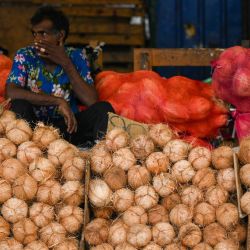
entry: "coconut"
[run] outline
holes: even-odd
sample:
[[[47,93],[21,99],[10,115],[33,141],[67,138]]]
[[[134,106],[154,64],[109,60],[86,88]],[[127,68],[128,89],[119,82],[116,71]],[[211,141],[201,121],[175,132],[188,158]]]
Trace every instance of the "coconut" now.
[[[237,224],[239,219],[238,215],[238,211],[236,206],[231,203],[225,203],[221,205],[216,209],[216,218],[219,224],[220,223],[225,229],[229,229],[231,228]]]
[[[37,226],[41,228],[46,226],[53,221],[55,216],[54,207],[44,203],[39,203],[35,202],[37,203],[33,203],[31,207],[29,209],[29,214],[30,218],[36,225]]]
[[[62,186],[61,191],[61,195],[62,199],[65,204],[75,206],[79,206],[84,200],[84,186],[78,181],[68,181]]]
[[[66,160],[62,167],[62,176],[68,181],[80,181],[83,179],[85,167],[86,167],[86,160],[81,157],[77,156],[75,156],[71,158]]]
[[[166,208],[169,213],[176,205],[181,203],[181,199],[179,194],[177,193],[173,193],[171,194],[166,197],[165,197],[161,200],[161,204]]]
[[[48,159],[56,166],[58,166],[64,164],[66,160],[71,158],[77,155],[78,153],[78,152],[77,148],[67,142],[66,140],[62,139],[57,139],[49,144],[47,154],[48,152]]]
[[[141,186],[149,184],[151,180],[151,176],[150,173],[146,167],[138,165],[136,165],[132,167],[128,170],[128,183],[130,186],[130,187],[134,189],[134,190]]]
[[[13,194],[18,198],[22,200],[32,200],[35,196],[37,192],[38,189],[37,182],[34,178],[27,174],[24,174],[16,179],[13,184],[12,186],[13,188]]]
[[[147,245],[142,249],[145,250],[161,250],[162,249],[159,245],[154,242],[152,242],[152,241],[147,244],[149,245]]]
[[[84,218],[83,210],[79,207],[77,207],[68,205],[61,208],[58,213],[58,219],[61,225],[63,225],[66,230],[70,233],[74,233],[78,231],[81,227],[83,223],[83,216]]]
[[[126,188],[123,188],[116,191],[115,191],[112,197],[113,205],[116,211],[119,212],[123,212],[127,210],[127,209],[133,205],[134,201],[134,194],[131,190]]]
[[[114,128],[106,134],[106,144],[107,148],[111,151],[115,151],[121,148],[123,148],[127,146],[129,142],[129,137],[128,133],[121,128]]]
[[[68,239],[63,242],[54,247],[53,250],[77,250],[80,248],[78,247],[79,243],[76,239]]]
[[[91,170],[96,173],[99,174],[101,174],[105,172],[105,170],[106,170],[112,166],[113,166],[112,157],[108,150],[103,142],[97,144],[92,148],[91,153],[90,159],[91,165]]]
[[[17,222],[13,225],[12,231],[15,238],[17,240],[25,245],[32,242],[36,240],[38,236],[37,233],[37,226],[33,223],[31,219],[27,218],[25,218]]]
[[[28,141],[31,139],[33,132],[31,128],[28,123],[28,122],[22,119],[18,119],[11,121],[6,127],[6,137],[10,140],[17,145],[19,145],[24,142]]]
[[[250,192],[245,192],[247,193],[244,193],[240,200],[240,202],[241,208],[243,212],[249,215],[250,213]]]
[[[172,168],[172,176],[180,183],[186,183],[190,181],[195,175],[195,171],[192,166],[190,162],[186,160],[180,160],[175,163]]]
[[[7,125],[11,123],[15,120],[16,120],[16,114],[12,111],[6,109],[1,115],[0,118],[0,133],[3,134],[4,134],[6,129]]]
[[[6,201],[12,197],[12,191],[11,184],[7,181],[4,179],[0,178],[0,188],[1,192],[0,199],[0,204],[4,203]]]
[[[137,248],[140,248],[147,245],[150,241],[152,237],[152,235],[151,231],[149,227],[143,224],[135,224],[130,227],[128,231],[127,238],[128,243]]]
[[[110,227],[109,232],[108,241],[112,246],[116,246],[125,242],[126,242],[128,227],[122,220],[118,219],[117,221],[116,219]]]
[[[195,206],[194,213],[194,221],[197,225],[201,226],[205,226],[210,224],[214,222],[215,222],[216,219],[215,208],[211,205],[205,202],[202,202]]]
[[[211,151],[207,148],[199,146],[200,147],[194,147],[190,152],[188,156],[188,160],[192,165],[195,170],[200,170],[198,169],[209,167],[211,164]]]
[[[232,168],[233,166],[233,149],[228,146],[220,146],[212,151],[212,163],[215,168],[218,169]]]
[[[151,208],[148,212],[148,220],[149,224],[154,225],[158,223],[159,222],[167,222],[169,221],[169,217],[167,211],[164,206],[157,204],[157,205]]]
[[[188,156],[189,151],[190,149],[190,145],[187,143],[179,139],[175,139],[168,142],[163,149],[163,152],[167,155],[171,162],[175,163],[175,162],[186,159]]]
[[[218,186],[213,186],[209,188],[205,194],[205,198],[212,206],[217,207],[221,205],[227,201],[228,197],[228,192],[221,187],[217,185]]]
[[[23,245],[19,242],[13,238],[7,238],[1,241],[0,242],[0,249],[5,250],[23,250]]]
[[[32,140],[34,142],[38,145],[41,150],[45,150],[51,142],[52,142],[60,138],[59,130],[55,128],[52,126],[47,126],[43,124],[45,123],[40,122],[39,121],[34,130]]]
[[[1,216],[0,217],[0,241],[2,241],[2,240],[10,235],[10,226],[8,222]]]
[[[108,185],[107,186],[106,182],[100,179],[93,179],[95,180],[91,180],[89,184],[89,194],[88,194],[90,202],[95,206],[98,207],[102,207],[106,206],[110,203],[112,194],[112,192]]]
[[[188,223],[180,227],[178,238],[180,239],[183,245],[189,247],[193,247],[197,245],[202,239],[202,233],[199,227],[196,225],[192,223]]]
[[[139,187],[135,191],[135,201],[136,205],[138,205],[142,206],[146,210],[151,208],[157,204],[159,199],[159,198],[158,194],[157,194],[152,186],[147,185]]]
[[[131,226],[135,224],[146,224],[148,221],[148,216],[146,212],[143,207],[139,206],[131,206],[129,209],[124,212],[122,216],[123,220],[126,225]]]
[[[161,124],[156,124],[149,126],[149,129],[148,134],[155,144],[156,145],[160,147],[162,147],[166,145],[173,137],[174,135],[172,130],[167,124],[163,124],[159,123]]]
[[[104,180],[113,191],[120,189],[126,186],[127,182],[127,179],[126,174],[124,170],[118,167],[115,167],[115,166],[106,170],[104,174]]]
[[[129,148],[122,148],[113,153],[112,159],[114,166],[121,168],[126,171],[134,165],[136,164],[136,159],[134,155]]]
[[[214,248],[214,250],[237,250],[239,249],[239,245],[235,243],[232,239],[228,239],[226,240],[225,240],[221,242],[220,242],[217,244],[216,245]]]
[[[225,229],[217,223],[212,223],[210,224],[204,228],[203,232],[203,236],[204,242],[208,244],[213,247],[220,242],[226,239],[227,238],[227,234]]]
[[[34,241],[26,245],[27,246],[23,249],[26,250],[49,250],[49,249],[46,244],[39,240],[35,241]]]
[[[53,180],[49,180],[39,186],[38,188],[37,195],[37,201],[45,203],[50,205],[54,205],[60,201],[61,197],[61,186],[58,181]]]
[[[25,201],[15,198],[11,198],[8,200],[2,205],[1,212],[3,216],[8,222],[15,223],[26,217],[28,212],[28,207]]]
[[[98,218],[91,221],[91,222],[87,224],[84,230],[84,232],[85,240],[91,245],[98,245],[107,242],[109,233],[109,229],[110,225],[109,221],[108,221],[104,219]]]
[[[147,158],[145,162],[145,164],[147,168],[150,172],[151,173],[155,175],[159,174],[162,172],[166,172],[170,165],[169,160],[165,154],[161,152],[152,152]]]
[[[168,245],[163,249],[166,250],[184,250],[188,249],[179,243],[172,243]]]
[[[244,242],[246,240],[247,236],[247,229],[246,225],[241,224],[237,224],[235,228],[229,233],[229,238],[231,238],[236,242]]]
[[[213,249],[209,244],[202,242],[200,243],[193,248],[193,250],[213,250]]]
[[[192,213],[191,209],[187,206],[183,204],[178,204],[172,209],[169,215],[170,222],[175,225],[179,227],[192,221],[193,214]]]
[[[134,247],[130,244],[126,242],[125,243],[117,245],[115,248],[115,250],[136,250],[138,249]]]
[[[182,190],[181,195],[181,199],[182,203],[190,207],[194,207],[195,205],[203,200],[203,192],[197,187],[192,185],[187,187],[186,187]]]
[[[250,187],[250,164],[246,164],[240,168],[240,172],[239,173],[241,182],[248,187]]]
[[[49,224],[41,229],[40,230],[40,239],[45,243],[46,243],[49,248],[55,247],[56,246],[61,243],[65,241],[66,231],[62,225],[56,222],[53,222]]]
[[[110,219],[113,213],[114,212],[112,207],[104,207],[96,208],[98,207],[93,207],[94,217],[97,218]]]
[[[95,246],[91,247],[90,250],[113,250],[114,249],[113,246],[107,243],[105,243]]]
[[[217,179],[218,185],[222,186],[226,191],[230,192],[234,192],[236,189],[235,178],[234,169],[232,168],[227,168],[218,171]]]
[[[19,145],[17,151],[17,159],[21,161],[23,164],[28,165],[35,159],[43,155],[41,150],[34,142],[30,141],[26,141]]]
[[[17,150],[16,146],[13,142],[6,138],[0,138],[0,162],[1,162],[6,159],[11,158],[16,156]]]
[[[153,178],[153,186],[155,190],[161,197],[165,197],[169,195],[175,191],[177,187],[176,188],[176,184],[171,175],[167,173],[161,173]]]
[[[37,157],[29,166],[29,171],[32,177],[38,182],[43,183],[50,179],[54,177],[56,172],[56,169],[54,165],[51,161],[47,159],[42,157]]]
[[[131,140],[130,147],[131,145],[131,150],[134,154],[137,159],[143,160],[154,151],[154,144],[152,140],[146,135],[141,134],[136,136]]]
[[[198,170],[192,180],[192,183],[198,187],[198,188],[203,189],[207,189],[212,186],[216,184],[215,174],[211,168],[203,168],[199,170]]]
[[[240,145],[240,146],[238,154],[239,159],[241,163],[246,164],[250,163],[250,138],[245,138],[241,140]]]
[[[164,246],[167,244],[170,244],[173,240],[175,236],[175,232],[173,226],[170,224],[166,222],[160,222],[156,224],[155,224],[152,229],[152,233],[154,242],[163,247]]]
[[[11,158],[3,161],[0,169],[1,175],[3,178],[11,183],[13,183],[19,176],[24,175],[27,171],[27,170],[24,166],[19,160],[12,158]]]

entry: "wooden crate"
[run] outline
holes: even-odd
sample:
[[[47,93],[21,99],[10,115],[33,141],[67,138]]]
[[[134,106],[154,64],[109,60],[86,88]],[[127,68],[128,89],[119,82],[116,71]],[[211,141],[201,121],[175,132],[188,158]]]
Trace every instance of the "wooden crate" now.
[[[84,203],[84,218],[82,227],[82,231],[81,236],[79,249],[81,250],[85,250],[86,248],[86,246],[84,238],[84,231],[86,226],[89,222],[90,218],[89,204],[88,199],[89,183],[90,179],[90,164],[88,160],[87,162],[85,172],[85,183],[84,188],[85,186]]]
[[[238,158],[236,153],[234,153],[233,157],[234,161],[234,165],[235,179],[236,183],[237,201],[239,217],[242,219],[246,217],[247,215],[243,213],[242,209],[241,211],[240,200],[243,194],[242,187],[239,175],[239,168],[240,170]],[[246,250],[250,250],[250,216],[248,216],[247,221],[248,219],[247,230],[247,235]]]
[[[212,49],[214,48],[179,48],[175,49],[167,48],[163,49],[149,48],[150,49],[144,48],[135,48],[134,51],[134,71],[143,69],[148,70],[152,70],[153,67],[158,66],[210,66],[211,61],[217,58],[224,49],[218,48]]]

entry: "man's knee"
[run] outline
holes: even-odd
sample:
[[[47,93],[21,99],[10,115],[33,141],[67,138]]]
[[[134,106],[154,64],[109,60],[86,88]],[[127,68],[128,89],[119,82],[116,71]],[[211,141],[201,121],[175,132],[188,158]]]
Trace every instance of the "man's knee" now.
[[[98,102],[95,104],[93,104],[97,106],[95,108],[102,113],[115,112],[112,106],[109,102],[101,101],[102,102]]]
[[[15,112],[19,113],[21,111],[25,111],[27,112],[28,110],[32,110],[32,104],[29,102],[25,100],[21,99],[16,99],[11,101],[11,105],[10,109]]]

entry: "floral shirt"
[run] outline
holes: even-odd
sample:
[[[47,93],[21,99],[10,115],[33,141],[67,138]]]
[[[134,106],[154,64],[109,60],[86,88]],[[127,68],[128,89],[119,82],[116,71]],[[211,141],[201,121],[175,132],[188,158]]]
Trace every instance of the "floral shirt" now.
[[[77,101],[71,87],[70,81],[67,75],[61,66],[58,64],[53,73],[49,72],[45,67],[44,61],[38,56],[34,47],[30,46],[25,48],[18,50],[14,58],[12,69],[6,83],[13,83],[19,86],[23,87],[36,93],[42,93],[49,94],[55,96],[64,98],[69,104],[71,108],[74,113],[78,112]],[[89,84],[93,84],[86,58],[82,51],[82,50],[70,47],[65,47],[65,50],[83,79]],[[46,121],[48,117],[59,118],[61,114],[59,114],[56,106],[34,106],[34,111],[38,119]]]

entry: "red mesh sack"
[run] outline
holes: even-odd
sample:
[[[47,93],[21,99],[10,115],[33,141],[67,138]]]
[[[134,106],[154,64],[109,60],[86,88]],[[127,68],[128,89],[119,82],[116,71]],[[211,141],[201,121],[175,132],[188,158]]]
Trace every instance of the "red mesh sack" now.
[[[0,72],[5,69],[11,69],[12,66],[12,62],[10,58],[4,55],[0,54]]]
[[[96,84],[100,99],[109,101],[115,109],[116,113],[125,117],[139,122],[148,123],[167,123],[182,133],[184,131],[188,134],[198,137],[214,136],[218,132],[218,128],[226,122],[226,115],[227,111],[224,106],[217,102],[214,96],[214,92],[210,85],[207,85],[201,82],[184,77],[178,76],[167,79],[161,77],[156,73],[152,71],[139,71],[131,73],[126,73],[104,72],[97,76]]]
[[[227,102],[232,104],[241,112],[250,112],[250,69],[249,71],[250,63],[250,53],[249,49],[243,48],[239,46],[235,46],[227,49],[221,54],[217,61],[212,65],[214,69],[212,80],[212,85],[214,89],[217,96]]]
[[[6,81],[10,72],[10,69],[5,69],[1,71],[0,74],[0,96],[5,96]]]

